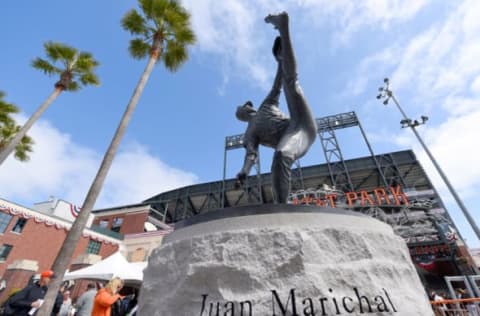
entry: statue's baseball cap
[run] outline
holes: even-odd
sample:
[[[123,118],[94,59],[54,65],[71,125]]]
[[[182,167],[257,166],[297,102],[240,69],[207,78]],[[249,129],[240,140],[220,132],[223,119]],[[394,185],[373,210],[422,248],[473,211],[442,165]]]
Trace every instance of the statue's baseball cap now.
[[[56,277],[53,271],[51,270],[45,270],[47,271],[43,271],[40,276],[42,278],[54,278]]]

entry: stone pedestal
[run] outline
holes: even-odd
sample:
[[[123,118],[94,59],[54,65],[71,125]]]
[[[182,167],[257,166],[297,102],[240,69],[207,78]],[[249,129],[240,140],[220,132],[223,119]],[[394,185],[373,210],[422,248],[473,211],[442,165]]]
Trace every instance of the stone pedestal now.
[[[194,217],[184,223],[165,239],[164,244],[153,252],[149,259],[140,296],[139,315],[164,316],[236,316],[314,315],[318,316],[343,315],[380,315],[425,316],[434,315],[403,240],[394,234],[391,227],[377,220],[352,212],[306,206],[280,205],[263,205],[259,206],[226,209]]]

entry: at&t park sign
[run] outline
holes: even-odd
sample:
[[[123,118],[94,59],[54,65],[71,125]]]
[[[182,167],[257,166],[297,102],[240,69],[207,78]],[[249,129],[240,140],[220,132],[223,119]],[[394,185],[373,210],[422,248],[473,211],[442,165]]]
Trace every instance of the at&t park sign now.
[[[409,205],[408,197],[402,190],[401,186],[391,187],[380,187],[376,188],[371,191],[362,190],[358,191],[342,192],[331,190],[304,190],[295,192],[290,194],[289,202],[293,204],[299,204],[316,205],[322,207],[331,207],[335,208],[339,202],[342,202],[342,208],[346,203],[349,208],[360,207],[394,205],[398,206]]]

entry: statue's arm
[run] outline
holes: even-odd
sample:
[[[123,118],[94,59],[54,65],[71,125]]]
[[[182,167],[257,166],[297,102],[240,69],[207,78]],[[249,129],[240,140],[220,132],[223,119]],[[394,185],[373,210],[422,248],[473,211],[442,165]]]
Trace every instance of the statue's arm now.
[[[252,139],[250,141],[246,136],[244,141],[245,145],[246,152],[243,166],[240,171],[237,175],[237,185],[243,184],[244,181],[250,172],[250,171],[252,167],[256,162],[258,155],[258,142],[257,142]]]

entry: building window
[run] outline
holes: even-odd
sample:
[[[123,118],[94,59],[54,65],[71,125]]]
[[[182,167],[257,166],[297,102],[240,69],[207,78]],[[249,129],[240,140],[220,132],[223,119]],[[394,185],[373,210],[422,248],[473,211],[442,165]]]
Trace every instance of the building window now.
[[[12,229],[12,232],[19,233],[21,233],[22,232],[24,227],[27,222],[27,219],[21,218],[19,218],[15,224]]]
[[[120,229],[123,222],[123,218],[119,218],[121,217],[117,218],[114,218],[112,223],[112,227],[111,230],[115,232],[120,232]]]
[[[1,246],[0,247],[0,261],[6,261],[7,258],[10,252],[13,247],[12,245],[4,244]]]
[[[109,220],[100,220],[99,222],[99,226],[102,228],[107,228],[109,223]]]
[[[9,214],[1,212],[0,213],[0,233],[3,233],[6,229],[11,220],[11,219],[13,216]]]
[[[86,253],[89,254],[99,254],[101,245],[101,242],[95,241],[90,239],[86,249]]]

